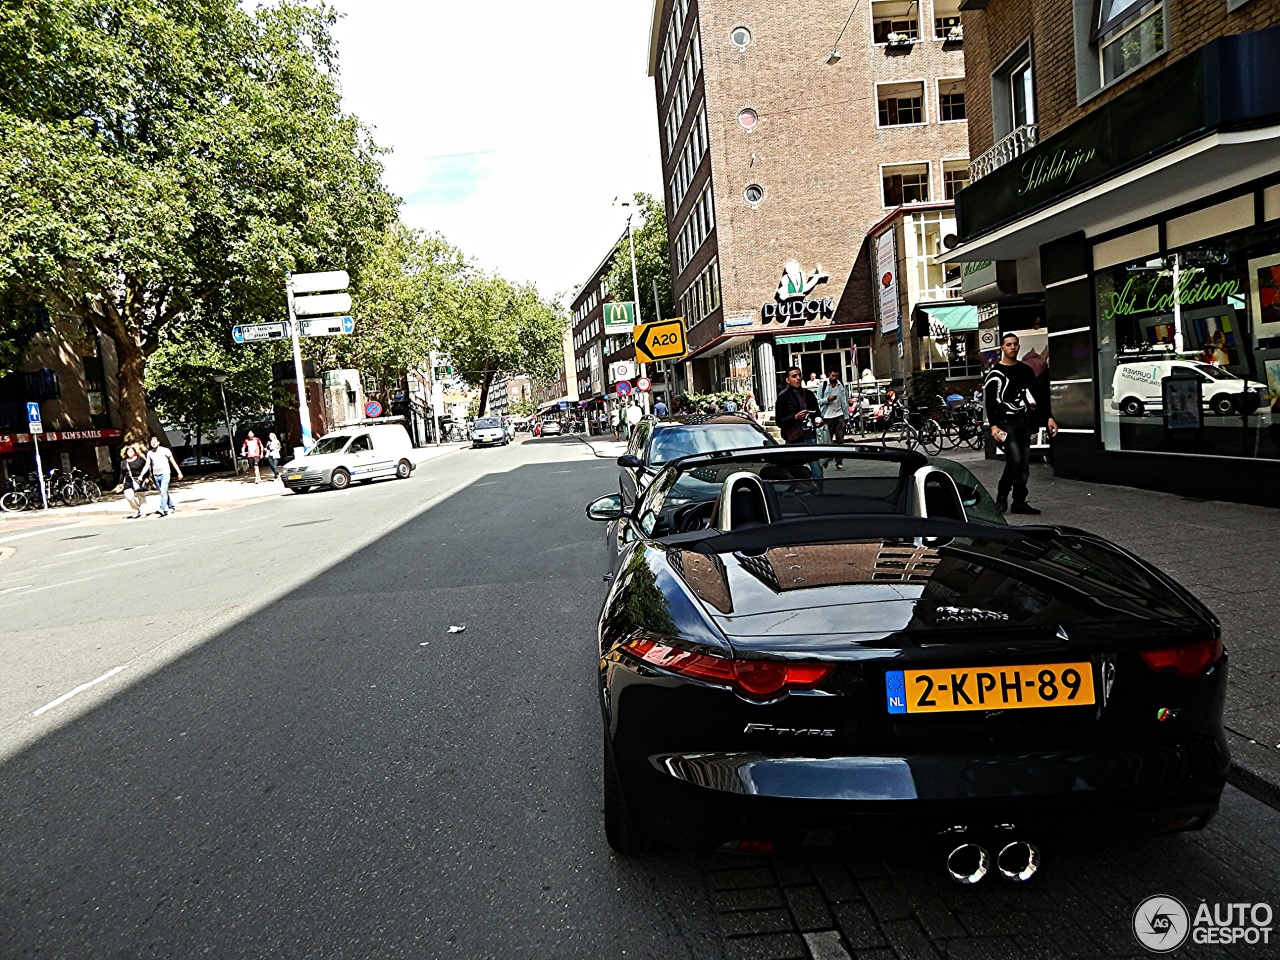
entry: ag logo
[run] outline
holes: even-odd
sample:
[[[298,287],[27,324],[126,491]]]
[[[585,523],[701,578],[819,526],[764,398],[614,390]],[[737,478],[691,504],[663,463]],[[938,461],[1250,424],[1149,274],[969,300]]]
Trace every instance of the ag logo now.
[[[781,303],[804,298],[820,283],[826,283],[829,278],[828,274],[824,273],[820,264],[816,266],[815,272],[811,275],[806,277],[798,261],[790,260],[786,262],[775,298]]]
[[[1183,945],[1189,935],[1190,917],[1184,905],[1178,899],[1165,895],[1156,895],[1146,899],[1139,904],[1133,916],[1133,930],[1138,942],[1149,951],[1156,953],[1169,953]]]
[[[888,288],[892,284],[893,278],[893,274],[890,272],[886,272],[881,279],[881,283],[883,287]]]

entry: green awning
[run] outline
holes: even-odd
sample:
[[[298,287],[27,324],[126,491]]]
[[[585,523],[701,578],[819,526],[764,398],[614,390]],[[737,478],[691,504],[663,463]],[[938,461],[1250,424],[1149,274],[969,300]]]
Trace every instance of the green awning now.
[[[957,333],[978,330],[977,306],[968,304],[956,304],[954,305],[933,305],[918,308],[932,319],[937,321],[943,325],[952,333]]]
[[[828,335],[827,333],[820,333],[816,334],[786,335],[776,337],[776,343],[781,344],[790,344],[814,342],[825,340]]]

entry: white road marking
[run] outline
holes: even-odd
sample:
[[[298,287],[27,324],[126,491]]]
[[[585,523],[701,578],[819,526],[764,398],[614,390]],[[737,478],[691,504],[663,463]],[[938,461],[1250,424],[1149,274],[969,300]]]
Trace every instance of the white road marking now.
[[[37,717],[63,703],[82,692],[110,678],[124,670],[125,666],[118,666],[99,677],[77,687],[34,711],[32,716]]]
[[[27,590],[22,596],[27,596],[33,593],[89,581],[104,576],[121,567],[163,559],[177,555],[177,552],[158,555],[142,557],[135,560],[126,561],[99,568],[92,575],[67,581],[62,581],[50,584],[42,584]],[[1,595],[10,591],[0,591]],[[21,587],[11,589],[27,589]]]
[[[0,594],[3,594],[18,590],[26,589],[35,585],[33,584],[24,585],[16,586],[0,590]]]
[[[0,538],[0,543],[13,541],[78,526],[80,524],[74,523],[69,523],[56,526]]]

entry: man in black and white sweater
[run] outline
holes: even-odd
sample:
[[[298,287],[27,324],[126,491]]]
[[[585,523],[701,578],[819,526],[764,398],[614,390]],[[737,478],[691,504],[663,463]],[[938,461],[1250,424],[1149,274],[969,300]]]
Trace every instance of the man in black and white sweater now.
[[[1046,418],[1050,436],[1056,436],[1058,426],[1052,416],[1047,378],[1038,378],[1030,366],[1018,359],[1020,342],[1015,334],[1006,334],[1001,341],[1001,359],[989,369],[984,382],[984,396],[987,416],[993,439],[1004,447],[1005,465],[998,487],[997,505],[1002,512],[1038,515],[1041,511],[1027,504],[1031,434],[1034,425],[1028,394],[1035,400],[1037,416]],[[1011,492],[1013,501],[1012,508],[1008,505]]]

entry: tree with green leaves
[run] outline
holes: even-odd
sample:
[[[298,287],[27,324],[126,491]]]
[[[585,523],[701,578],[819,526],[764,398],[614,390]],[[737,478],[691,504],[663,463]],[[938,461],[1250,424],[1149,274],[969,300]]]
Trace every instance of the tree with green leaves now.
[[[439,235],[410,230],[398,222],[389,227],[372,248],[368,258],[353,281],[353,316],[356,322],[352,336],[317,338],[304,341],[304,353],[326,369],[343,368],[357,369],[381,383],[394,383],[408,370],[426,365],[435,343],[431,317],[454,307],[468,268],[462,253]]]
[[[634,242],[640,302],[637,323],[648,322],[673,316],[670,263],[668,249],[668,236],[663,202],[645,193],[636,193],[633,202],[632,238]],[[606,282],[611,301],[625,302],[634,300],[630,250],[625,234],[618,242]],[[663,316],[656,316],[653,289],[655,279]]]
[[[342,113],[332,38],[333,10],[292,0],[247,12],[238,0],[25,0],[0,12],[0,287],[80,319],[112,340],[119,361],[120,409],[126,440],[141,440],[146,430],[145,372],[167,326],[182,318],[214,329],[281,316],[286,270],[357,269],[393,219],[396,204],[382,186],[378,151],[356,119]]]
[[[478,415],[483,415],[487,408],[489,388],[496,374],[526,373],[536,379],[549,377],[563,358],[562,338],[569,319],[563,308],[543,300],[533,285],[516,286],[497,276],[473,272],[453,292],[453,298],[433,315],[432,329],[442,351],[453,361],[456,370],[463,379],[480,389]]]

